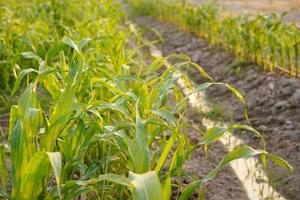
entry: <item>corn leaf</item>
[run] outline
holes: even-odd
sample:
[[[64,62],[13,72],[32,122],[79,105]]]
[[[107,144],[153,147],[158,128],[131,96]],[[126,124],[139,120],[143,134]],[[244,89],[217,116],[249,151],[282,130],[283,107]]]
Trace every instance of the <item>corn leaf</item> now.
[[[161,183],[157,175],[154,171],[151,171],[144,174],[136,174],[132,172],[129,173],[129,178],[131,182],[131,184],[133,188],[133,199],[136,200],[163,200],[164,196]]]

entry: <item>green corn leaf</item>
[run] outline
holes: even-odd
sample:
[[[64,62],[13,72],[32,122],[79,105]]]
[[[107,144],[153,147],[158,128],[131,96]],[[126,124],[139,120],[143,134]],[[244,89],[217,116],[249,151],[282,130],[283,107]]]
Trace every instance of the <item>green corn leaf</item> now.
[[[25,200],[36,199],[37,199],[43,188],[43,178],[47,175],[49,175],[49,162],[44,152],[38,152],[34,154],[34,156],[29,160],[31,161],[27,164],[29,165],[24,166],[24,176],[22,177],[21,186],[20,197]]]
[[[200,180],[202,184],[203,183],[210,181],[215,178],[218,174],[220,170],[218,166],[217,168],[216,168],[213,170],[207,175]]]
[[[146,200],[144,199],[151,200],[163,200],[164,198],[163,189],[160,181],[157,175],[154,171],[152,171],[142,174],[136,174],[132,172],[129,172],[129,177],[127,178],[123,176],[114,174],[104,174],[99,176],[99,177],[91,179],[84,181],[79,181],[73,182],[78,185],[83,186],[93,185],[101,181],[108,181],[117,184],[125,186],[132,191],[134,200]],[[67,184],[70,185],[69,188],[70,187],[71,181]]]
[[[11,95],[14,95],[18,88],[22,80],[26,75],[32,73],[30,72],[34,72],[38,74],[39,72],[36,70],[32,68],[28,68],[23,70],[20,72],[20,74],[17,79],[12,90]]]
[[[85,47],[88,45],[91,40],[90,38],[84,38],[84,39],[80,41],[79,46],[78,46],[80,51]]]
[[[217,167],[212,174],[207,177],[205,177],[204,176],[203,181],[207,181],[210,180],[216,176],[221,168],[223,168],[225,165],[234,160],[244,158],[242,159],[246,159],[262,154],[266,154],[266,152],[262,150],[256,150],[246,145],[245,145],[235,149],[224,156],[224,157]]]
[[[114,174],[104,174],[102,175],[101,175],[96,178],[85,181],[80,181],[80,185],[92,185],[98,182],[105,181],[113,182],[113,183],[125,186],[129,188],[130,190],[131,185],[130,180],[126,177],[120,175]]]
[[[164,198],[162,199],[167,200],[171,199],[172,186],[171,183],[171,176],[169,175],[168,174],[162,186],[163,190],[163,194]]]
[[[43,79],[44,78],[49,77],[49,75],[55,73],[59,71],[56,69],[47,69],[49,70],[45,70],[39,73],[39,80]]]
[[[247,125],[235,124],[228,127],[229,130],[236,129],[242,129],[247,130],[254,133],[259,137],[262,138],[263,136],[255,129]]]
[[[48,74],[46,77],[44,74],[40,74],[39,79],[43,84],[43,85],[48,92],[50,93],[53,100],[57,100],[59,96],[61,93],[60,88],[62,87],[59,82],[59,80],[52,74]]]
[[[225,86],[236,96],[239,100],[240,101],[244,104],[246,103],[244,98],[239,91],[230,85],[226,83],[225,82]]]
[[[18,104],[17,109],[18,107],[18,115],[23,118],[30,108],[40,108],[40,104],[38,98],[35,87],[34,85],[30,85],[23,93],[20,98]]]
[[[172,134],[171,138],[169,140],[165,146],[162,153],[161,154],[156,166],[155,171],[158,175],[165,162],[174,144],[175,140],[175,134]]]
[[[56,104],[53,112],[50,119],[50,124],[52,124],[58,120],[61,116],[65,116],[69,114],[70,114],[74,100],[75,93],[78,86],[76,83],[78,83],[82,72],[82,65],[83,65],[80,60],[74,59],[70,67],[71,69],[68,75],[67,85]],[[54,143],[58,136],[61,132],[61,129],[65,127],[65,124],[61,123],[60,122],[59,126],[55,126],[55,128],[52,126],[48,128],[52,131],[49,131],[49,132],[46,136],[42,138],[41,142],[41,146],[47,150],[49,151],[52,150]]]
[[[84,62],[83,62],[82,58],[77,58],[77,57],[73,59],[69,65],[69,71],[67,79],[67,87],[70,87],[77,82],[79,82],[80,78],[82,74]]]
[[[78,47],[73,40],[72,40],[68,37],[65,36],[62,41],[62,42],[72,48],[77,52],[80,53],[80,51]]]
[[[179,198],[179,200],[188,200],[195,191],[196,190],[201,186],[201,181],[195,181],[191,183],[186,186],[185,188],[182,192]]]
[[[201,75],[211,81],[214,81],[212,77],[208,75],[206,71],[204,70],[202,70],[204,69],[197,64],[195,63],[189,63],[192,65],[198,70]]]
[[[181,100],[174,108],[173,110],[176,111],[180,108],[180,106],[188,100],[191,95],[195,93],[204,91],[211,86],[217,83],[205,83],[200,85],[195,89],[195,90],[191,92],[182,99]]]
[[[199,194],[198,200],[205,200],[205,195],[206,191],[205,193],[205,188],[201,188],[201,190]]]
[[[17,121],[19,116],[18,115],[18,106],[14,105],[11,108],[10,112],[9,125],[8,141],[10,144],[11,140],[11,136],[13,132],[13,130]]]
[[[177,170],[178,175],[180,175],[182,167],[186,158],[184,147],[185,143],[184,145],[182,141],[179,141],[177,148],[173,156],[170,167],[169,171],[170,175],[173,175]]]
[[[171,78],[173,79],[169,79],[161,85],[158,89],[158,95],[157,93],[158,100],[156,101],[154,106],[153,109],[157,110],[163,106],[167,100],[168,94],[171,88],[172,88],[176,85],[177,81],[178,78]]]
[[[213,127],[207,130],[199,144],[211,144],[219,140],[223,135],[227,133],[232,133],[229,131],[232,131],[234,129],[243,129],[251,132],[261,139],[263,146],[264,149],[265,147],[265,141],[262,135],[255,129],[249,126],[245,125],[237,124],[233,124],[226,128],[224,127]]]
[[[235,149],[227,154],[223,159],[219,165],[219,167],[223,167],[224,166],[231,161],[234,160],[242,158],[245,159],[253,157],[260,154],[264,154],[267,152],[260,150],[256,150],[250,147],[245,145],[245,146],[240,147]]]
[[[222,127],[212,127],[214,128],[209,128],[204,135],[200,143],[201,144],[211,144],[215,142],[221,138],[227,131],[229,129]]]
[[[45,187],[44,182],[44,178],[45,178],[50,175],[50,167],[52,166],[57,181],[58,187],[59,188],[59,184],[61,173],[61,160],[60,153],[56,152],[45,152],[39,151],[34,154],[28,163],[24,167],[24,172],[21,183],[20,197],[25,200],[37,199],[42,191]],[[60,197],[60,191],[58,188],[59,193]]]
[[[67,48],[66,44],[62,42],[58,42],[56,46],[48,51],[47,54],[47,59],[50,59],[55,56],[60,52]]]
[[[149,124],[161,126],[163,127],[163,126],[167,127],[167,123],[163,120],[159,118],[156,118],[153,117],[149,118],[144,121],[145,125],[149,125]]]
[[[80,181],[69,180],[71,181],[67,181],[63,186],[61,190],[64,195],[64,199],[71,200],[71,199],[75,199],[81,195],[85,195],[87,193],[91,191],[91,189],[86,187],[83,187],[80,185]],[[47,200],[53,200],[53,196],[51,195],[49,195]]]
[[[268,156],[273,162],[279,166],[288,170],[292,172],[294,171],[294,169],[288,162],[281,158],[277,156],[272,154],[268,154]]]
[[[99,78],[95,78],[91,81],[94,82],[95,82],[95,87],[105,87],[109,89],[111,91],[121,95],[123,94],[123,92],[115,86],[104,80],[98,79]]]
[[[140,91],[140,106],[144,106],[143,107],[145,111],[145,113],[148,113],[151,107],[150,95],[149,94],[148,87],[146,83],[144,83],[141,88]]]
[[[43,61],[42,60],[38,55],[33,53],[34,52],[28,51],[26,52],[22,52],[21,55],[25,58],[29,59],[33,59],[37,61],[39,61],[37,62],[41,65]]]
[[[117,111],[123,114],[125,117],[129,117],[130,115],[130,114],[126,108],[121,105],[116,104],[112,103],[103,103],[97,104],[100,102],[96,102],[95,104],[94,102],[91,108],[95,108],[101,110],[106,110],[111,109],[109,110]]]
[[[133,188],[133,200],[163,200],[164,196],[161,183],[157,175],[154,171],[152,171],[142,174],[136,174],[132,172],[129,173],[129,178],[131,182],[131,184]]]
[[[217,176],[223,167],[230,162],[237,159],[247,159],[253,157],[257,155],[267,154],[268,153],[262,150],[256,150],[248,146],[244,145],[245,146],[239,147],[237,148],[225,155],[221,162],[220,162],[218,166],[207,175],[200,180],[191,183],[185,188],[180,197],[180,199],[185,200],[183,199],[188,199],[193,193],[197,189],[204,183],[213,179]]]
[[[58,152],[47,152],[47,155],[51,165],[54,172],[57,184],[58,194],[59,192],[60,199],[62,199],[60,187],[61,182],[62,170],[62,163],[61,154]]]
[[[151,112],[156,115],[165,119],[170,125],[175,126],[176,124],[176,120],[173,114],[169,111],[165,109],[160,109],[162,110],[156,110],[158,111],[152,110]]]
[[[136,104],[136,114],[135,133],[135,138],[134,143],[135,141],[134,147],[136,147],[132,150],[133,172],[138,173],[144,173],[148,171],[150,163],[151,156],[150,151],[148,144],[148,134],[146,131],[144,124],[140,118],[139,107],[138,108],[139,100]]]
[[[22,123],[18,120],[15,125],[11,134],[11,139],[10,148],[14,150],[12,151],[11,152],[11,168],[12,190],[12,198],[19,199],[21,198],[21,181],[24,176],[25,171],[26,172],[25,168],[27,165],[28,160],[30,155],[30,149],[28,143],[28,139],[24,133],[23,135],[23,130]]]
[[[8,173],[6,165],[6,157],[5,155],[6,151],[6,147],[2,144],[0,144],[0,172],[1,176],[2,190],[5,192],[7,192],[8,178]]]
[[[29,137],[30,138],[32,138],[38,135],[42,124],[43,119],[42,112],[40,109],[34,108],[29,108],[27,112],[24,117],[23,123],[24,125],[24,129]]]
[[[59,60],[61,73],[63,82],[65,83],[67,79],[67,75],[69,70],[66,60],[66,58],[64,52],[65,51],[60,51],[59,54]]]
[[[4,199],[9,199],[10,197],[7,192],[6,192],[1,189],[0,190],[0,197],[2,197]]]
[[[146,70],[145,73],[147,74],[151,73],[156,72],[161,68],[164,66],[165,62],[164,63],[164,58],[162,57],[156,57],[148,66],[145,70]]]
[[[130,97],[135,103],[138,99],[137,94],[136,96],[133,92],[129,91],[126,91],[128,92],[124,93],[125,96]]]

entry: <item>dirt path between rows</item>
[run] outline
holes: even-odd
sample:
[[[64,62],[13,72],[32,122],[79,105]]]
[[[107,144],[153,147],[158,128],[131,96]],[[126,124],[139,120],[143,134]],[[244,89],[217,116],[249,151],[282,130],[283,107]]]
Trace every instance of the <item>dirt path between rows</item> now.
[[[139,17],[132,20],[145,29],[149,39],[154,39],[153,29],[161,33],[165,40],[156,46],[163,51],[164,56],[173,53],[183,53],[189,55],[193,61],[201,65],[215,80],[230,83],[235,87],[246,97],[251,125],[258,129],[263,133],[267,140],[267,151],[283,157],[295,167],[295,174],[290,174],[269,162],[270,176],[274,188],[288,199],[293,200],[300,200],[300,80],[292,78],[281,77],[275,74],[269,73],[264,73],[255,66],[249,64],[240,66],[234,56],[218,48],[209,46],[205,40],[198,38],[192,34],[180,32],[177,28],[167,24],[161,23],[150,17]],[[210,113],[211,117],[221,119],[225,118],[227,122],[233,122],[245,123],[243,115],[243,106],[225,89],[220,87],[215,87],[207,91],[207,95],[214,104],[214,112]],[[224,199],[230,200],[234,199],[247,199],[242,187],[238,180],[230,168],[226,168],[225,173],[223,173],[215,180],[209,183],[208,190],[207,199],[219,200]],[[208,159],[204,159],[203,153],[200,150],[194,153],[187,167],[199,176],[203,176],[207,170],[207,166],[215,165],[220,159],[225,152],[218,143],[215,150],[209,153]],[[244,134],[241,138],[247,143],[255,147],[258,143],[257,139]],[[191,71],[189,76],[198,84],[205,82],[198,73]]]

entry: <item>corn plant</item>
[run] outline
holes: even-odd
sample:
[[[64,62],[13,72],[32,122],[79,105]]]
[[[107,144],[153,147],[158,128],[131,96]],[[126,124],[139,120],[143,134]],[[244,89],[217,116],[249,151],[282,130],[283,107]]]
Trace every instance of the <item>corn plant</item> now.
[[[189,4],[182,0],[172,1],[157,0],[153,1],[145,0],[128,0],[134,10],[140,10],[140,14],[149,14],[154,16],[161,20],[166,20],[179,26],[185,30],[191,31],[202,37],[206,38],[211,44],[222,46],[224,49],[232,52],[240,58],[242,62],[253,62],[260,66],[265,70],[273,71],[278,70],[292,76],[297,76],[299,73],[298,54],[299,36],[300,30],[294,25],[284,24],[283,19],[286,13],[280,15],[272,14],[271,16],[259,15],[252,17],[245,15],[241,15],[236,17],[222,16],[222,10],[217,7],[214,3],[210,3],[198,6]]]

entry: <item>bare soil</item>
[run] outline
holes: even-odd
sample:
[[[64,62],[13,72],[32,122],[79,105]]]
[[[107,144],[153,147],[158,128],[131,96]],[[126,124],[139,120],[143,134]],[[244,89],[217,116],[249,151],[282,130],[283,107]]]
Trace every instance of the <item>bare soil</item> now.
[[[159,22],[151,17],[140,17],[133,19],[137,24],[145,29],[149,39],[155,39],[153,29],[161,33],[164,39],[164,41],[157,45],[162,51],[165,56],[175,52],[189,55],[193,61],[201,65],[215,80],[230,83],[235,87],[245,96],[248,108],[251,125],[260,130],[264,135],[267,141],[267,150],[272,153],[281,156],[293,165],[296,171],[292,174],[270,163],[269,164],[269,174],[273,185],[282,195],[291,200],[300,200],[300,79],[283,77],[273,73],[267,73],[260,70],[259,67],[252,64],[243,64],[239,63],[237,58],[217,47],[211,47],[206,41],[191,34],[182,32],[176,28],[168,24]],[[219,87],[215,87],[207,91],[207,95],[214,104],[216,103],[224,109],[217,109],[220,116],[228,122],[246,123],[243,116],[243,107],[225,88]],[[207,199],[247,199],[244,191],[236,178],[232,169],[226,168],[226,175],[223,173],[215,180],[210,182]],[[201,177],[207,173],[211,166],[215,164],[218,159],[219,161],[226,150],[218,143],[206,160],[201,149],[193,154],[191,160],[185,167]],[[244,141],[254,147],[258,145],[258,140],[245,134],[241,136]],[[204,82],[203,78],[196,72],[191,71],[190,76],[196,83],[200,84]]]

